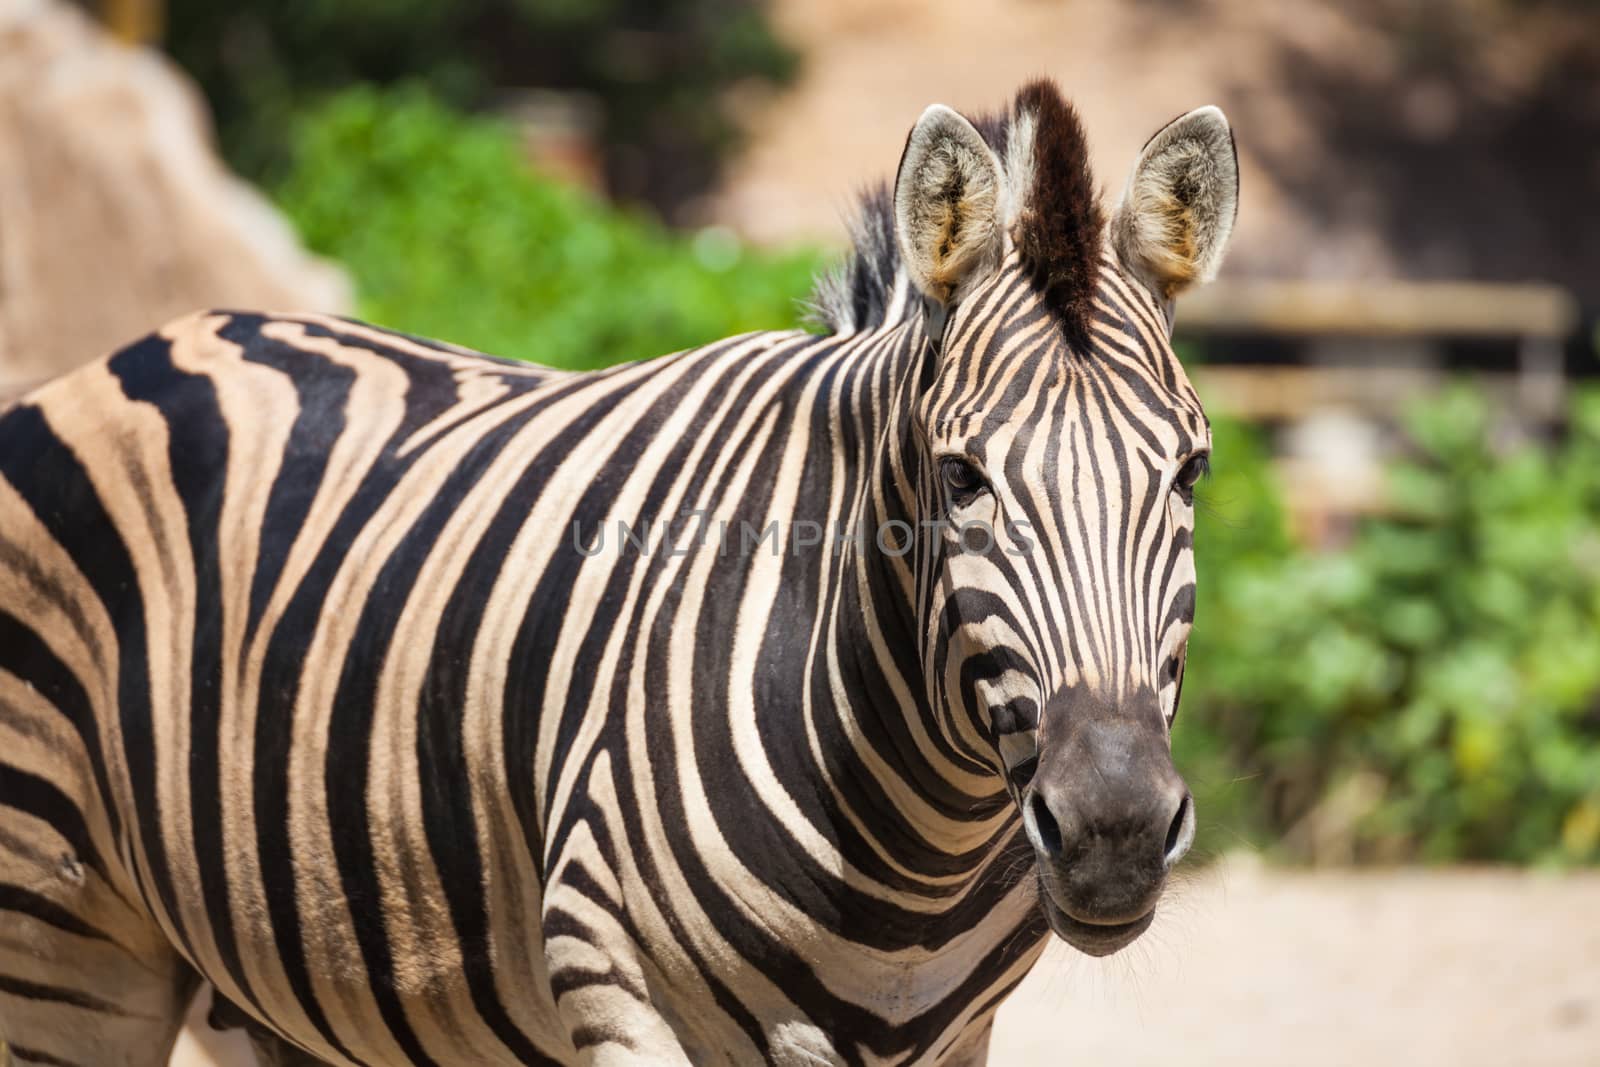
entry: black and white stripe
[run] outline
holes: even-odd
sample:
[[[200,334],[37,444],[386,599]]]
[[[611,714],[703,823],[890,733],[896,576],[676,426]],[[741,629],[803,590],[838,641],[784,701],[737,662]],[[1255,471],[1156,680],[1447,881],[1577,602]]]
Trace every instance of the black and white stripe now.
[[[934,315],[906,266],[862,258],[824,302],[832,333],[758,333],[599,373],[561,374],[320,316],[201,313],[34,392],[0,415],[0,1030],[19,1064],[162,1064],[190,995],[207,981],[267,1040],[335,1064],[982,1062],[993,1012],[1041,952],[1050,928],[1021,815],[1051,736],[1050,710],[1085,696],[1173,716],[1194,590],[1188,474],[1208,444],[1204,414],[1167,342],[1165,297],[1111,243],[1097,247],[1090,317],[1074,332],[1041,294],[1034,265],[1009,242]],[[948,483],[956,456],[983,480],[969,496]],[[984,547],[953,526],[977,522],[1002,535]],[[618,523],[655,538],[645,549],[619,534]]]

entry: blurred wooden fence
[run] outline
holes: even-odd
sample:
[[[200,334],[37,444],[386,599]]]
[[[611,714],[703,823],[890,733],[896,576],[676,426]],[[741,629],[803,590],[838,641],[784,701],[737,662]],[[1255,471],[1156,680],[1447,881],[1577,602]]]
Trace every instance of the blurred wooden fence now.
[[[1264,423],[1274,429],[1278,467],[1293,526],[1310,543],[1337,541],[1351,517],[1387,508],[1381,465],[1395,445],[1394,423],[1405,408],[1465,372],[1492,398],[1499,432],[1515,437],[1540,435],[1564,416],[1568,383],[1563,350],[1580,325],[1578,302],[1561,287],[1535,283],[1222,281],[1185,297],[1178,311],[1177,336],[1204,347],[1208,359],[1194,370],[1196,383],[1211,412]],[[1455,357],[1464,344],[1477,354],[1469,367]],[[1254,362],[1235,361],[1235,349],[1254,354]]]

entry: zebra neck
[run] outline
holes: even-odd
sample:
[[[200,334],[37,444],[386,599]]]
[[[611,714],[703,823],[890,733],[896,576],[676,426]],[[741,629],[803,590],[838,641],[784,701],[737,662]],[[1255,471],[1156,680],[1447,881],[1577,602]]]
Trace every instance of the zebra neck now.
[[[846,517],[854,531],[839,559],[820,621],[822,650],[810,681],[810,729],[821,739],[844,734],[834,751],[854,754],[839,761],[834,784],[842,817],[860,830],[862,846],[880,862],[932,876],[942,896],[984,873],[1018,825],[1002,781],[990,767],[964,750],[928,696],[916,593],[921,549],[906,551],[908,534],[917,528],[916,488],[923,460],[912,429],[911,413],[930,353],[919,321],[890,332],[861,358],[867,387],[850,390],[841,400],[841,438],[866,442],[869,453],[853,466],[861,473],[851,512]]]

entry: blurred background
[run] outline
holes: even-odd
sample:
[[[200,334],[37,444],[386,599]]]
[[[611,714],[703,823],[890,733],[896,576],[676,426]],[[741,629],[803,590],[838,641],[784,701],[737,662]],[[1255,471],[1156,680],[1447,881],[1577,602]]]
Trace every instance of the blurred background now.
[[[0,394],[61,371],[200,305],[332,310],[509,356],[590,368],[755,329],[798,325],[812,272],[836,258],[857,189],[892,173],[908,126],[934,100],[972,112],[1002,107],[1026,77],[1055,76],[1083,112],[1106,197],[1114,198],[1142,140],[1176,113],[1220,103],[1238,131],[1244,203],[1223,279],[1179,306],[1177,343],[1215,420],[1214,477],[1201,488],[1200,602],[1175,746],[1199,802],[1202,859],[1141,943],[1104,963],[1056,947],[1001,1017],[994,1062],[1467,1063],[1600,1064],[1600,84],[1600,5],[1590,0],[768,0],[0,0]]]

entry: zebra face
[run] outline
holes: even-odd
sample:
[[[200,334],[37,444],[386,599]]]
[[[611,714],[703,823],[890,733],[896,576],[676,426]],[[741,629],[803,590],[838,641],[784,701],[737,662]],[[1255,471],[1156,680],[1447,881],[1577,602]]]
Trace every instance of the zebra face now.
[[[1168,874],[1194,839],[1194,803],[1171,758],[1170,741],[1194,604],[1193,489],[1207,467],[1210,437],[1203,410],[1168,341],[1173,295],[1213,272],[1231,224],[1237,179],[1230,132],[1219,111],[1203,108],[1171,123],[1146,145],[1108,228],[1097,214],[1076,118],[1049,86],[1021,93],[1008,124],[983,134],[952,111],[930,109],[909,140],[895,192],[902,255],[930,307],[929,332],[939,338],[915,411],[921,519],[941,533],[920,559],[924,668],[933,705],[951,744],[1003,776],[1036,857],[1041,907],[1056,934],[1091,955],[1114,953],[1148,928]]]
[[[1096,317],[1085,337],[1070,341],[1056,316],[1043,306],[1020,266],[1011,264],[952,317],[938,373],[919,410],[928,470],[927,511],[940,531],[924,651],[954,735],[982,739],[995,770],[1004,775],[1037,856],[1044,908],[1056,932],[1087,952],[1103,953],[1123,946],[1147,926],[1167,874],[1193,840],[1194,805],[1170,757],[1169,739],[1194,605],[1193,489],[1206,464],[1210,435],[1199,403],[1171,352],[1154,305],[1109,257],[1101,266]]]

